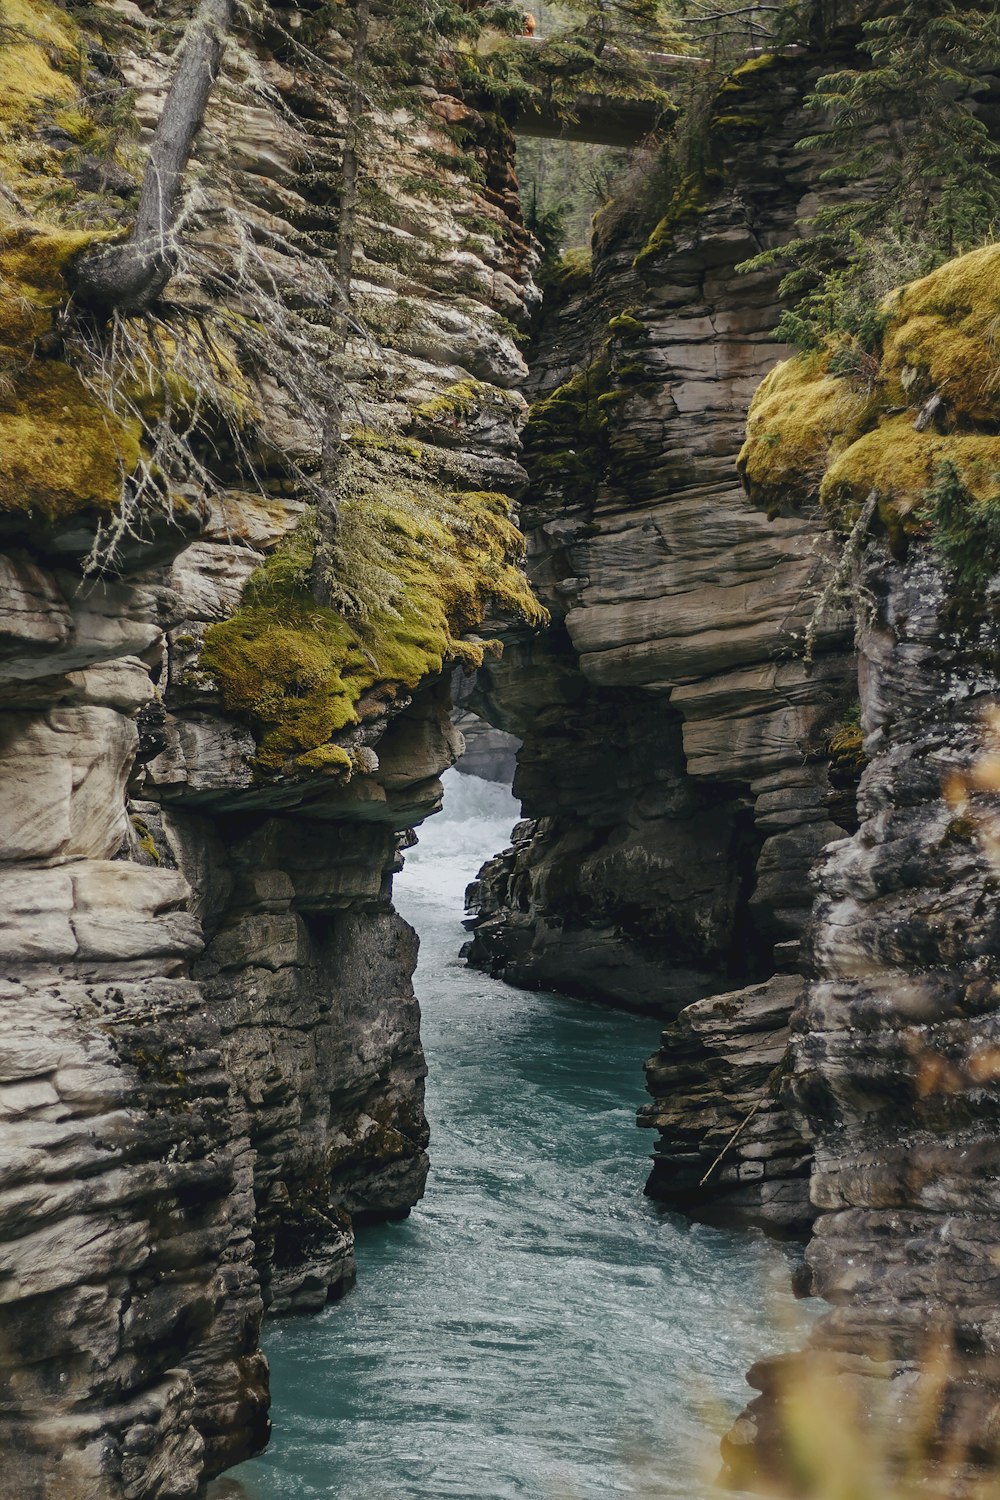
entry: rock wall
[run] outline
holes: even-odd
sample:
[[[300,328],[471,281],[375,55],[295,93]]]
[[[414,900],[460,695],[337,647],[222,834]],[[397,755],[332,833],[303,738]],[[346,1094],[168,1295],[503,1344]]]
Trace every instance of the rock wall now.
[[[818,1216],[805,1259],[811,1289],[834,1306],[815,1326],[805,1355],[758,1366],[750,1380],[762,1393],[730,1436],[726,1451],[733,1471],[781,1466],[788,1449],[787,1403],[818,1366],[851,1389],[855,1425],[872,1424],[879,1446],[954,1466],[995,1462],[1000,1404],[996,1335],[997,982],[1000,936],[997,923],[996,582],[1000,560],[989,529],[1000,444],[992,346],[993,288],[999,254],[992,246],[953,261],[894,297],[875,355],[878,372],[864,415],[842,407],[832,421],[801,418],[797,460],[780,479],[768,470],[758,419],[780,382],[825,378],[800,357],[760,391],[743,463],[750,484],[780,483],[790,504],[817,475],[827,511],[850,536],[859,627],[859,688],[867,765],[860,780],[856,834],[831,843],[817,863],[808,986],[792,1021],[794,1041],[783,1094],[814,1152],[811,1194]],[[830,394],[854,399],[855,382],[831,377]],[[939,397],[931,423],[920,418],[932,394]],[[899,468],[900,444],[910,453],[907,470]]]
[[[836,609],[823,614],[808,659],[804,640],[829,568],[830,544],[810,507],[770,519],[746,497],[735,469],[751,395],[783,351],[772,335],[779,312],[775,272],[737,273],[740,262],[791,237],[826,164],[821,153],[795,149],[807,126],[801,103],[817,68],[804,56],[760,59],[738,69],[715,101],[703,171],[665,185],[644,167],[666,213],[651,235],[627,200],[597,220],[592,275],[570,269],[549,293],[533,362],[534,397],[525,448],[531,484],[521,511],[529,539],[529,571],[556,624],[541,640],[510,644],[502,661],[479,673],[479,704],[487,717],[524,737],[515,787],[527,814],[509,851],[485,867],[470,895],[478,913],[470,959],[517,983],[563,988],[661,1015],[670,1023],[647,1075],[655,1101],[640,1121],[662,1134],[649,1191],[679,1207],[799,1229],[807,1219],[808,1152],[776,1100],[759,1110],[718,1164],[714,1160],[745,1118],[786,1051],[802,934],[813,898],[807,875],[823,846],[852,828],[855,769],[829,747],[851,715],[856,691],[847,619]]]
[[[263,1312],[319,1307],[354,1278],[352,1223],[404,1214],[422,1193],[428,1159],[418,1007],[411,983],[418,941],[390,904],[399,835],[439,806],[439,774],[462,748],[450,722],[449,653],[462,656],[487,594],[465,573],[462,611],[428,593],[443,648],[416,634],[345,658],[367,683],[345,718],[305,739],[296,708],[340,691],[337,660],[316,671],[344,627],[307,596],[294,565],[308,495],[297,481],[316,459],[316,435],[267,371],[222,362],[239,402],[258,402],[234,446],[218,430],[200,451],[196,411],[173,414],[199,462],[170,500],[128,510],[128,450],[100,390],[84,385],[63,314],[68,258],[89,240],[73,223],[127,223],[142,153],[100,133],[88,100],[133,85],[143,143],[160,110],[177,32],[171,17],[134,8],[73,23],[58,9],[32,1],[0,67],[24,65],[0,162],[0,257],[11,296],[0,296],[0,351],[18,375],[0,390],[0,437],[8,470],[0,483],[0,949],[0,1106],[5,1126],[0,1165],[0,1495],[19,1500],[194,1497],[209,1476],[262,1448],[267,1436],[268,1372],[257,1342]],[[380,385],[353,388],[370,451],[396,453],[473,507],[466,520],[501,586],[518,545],[503,499],[521,480],[515,449],[523,363],[511,336],[534,297],[502,131],[425,81],[422,109],[379,160],[406,227],[363,214],[355,266],[358,304],[381,308]],[[252,239],[291,313],[310,303],[332,249],[344,101],[333,81],[345,42],[301,11],[274,7],[233,44],[199,144],[188,242],[223,270]],[[169,288],[160,331],[204,304],[195,258]],[[223,626],[228,658],[257,671],[258,702],[242,701],[204,643]],[[281,567],[283,614],[254,637],[261,601]],[[79,117],[97,144],[80,186]],[[93,557],[118,528],[113,567],[94,571]],[[288,653],[271,691],[265,669],[278,647]],[[151,426],[166,419],[154,386]]]
[[[999,693],[992,622],[954,631],[952,582],[927,544],[914,545],[905,563],[894,559],[884,539],[871,540],[858,581],[877,602],[862,631],[860,669],[869,764],[861,781],[858,834],[830,845],[819,865],[812,980],[793,1021],[794,1045],[785,1091],[815,1155],[811,1189],[817,1220],[806,1253],[807,1286],[834,1307],[814,1326],[805,1355],[755,1366],[749,1381],[761,1392],[726,1440],[726,1460],[737,1475],[781,1470],[788,1454],[787,1401],[796,1382],[809,1382],[816,1364],[851,1390],[841,1403],[857,1423],[871,1422],[879,1445],[900,1449],[912,1464],[916,1445],[943,1446],[951,1461],[995,1462],[1000,1406],[996,1343],[996,1214],[992,1182],[998,1150],[997,1049],[997,812],[992,765],[994,734],[982,717]]]

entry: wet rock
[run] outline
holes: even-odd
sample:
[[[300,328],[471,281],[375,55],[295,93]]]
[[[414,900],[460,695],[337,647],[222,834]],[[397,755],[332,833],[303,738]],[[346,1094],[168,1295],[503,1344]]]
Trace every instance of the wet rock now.
[[[661,1134],[646,1192],[663,1203],[697,1217],[760,1226],[774,1233],[803,1234],[814,1218],[809,1196],[811,1149],[781,1100],[781,1088],[789,1066],[791,1014],[801,1000],[805,981],[788,973],[740,991],[710,997],[687,1007],[665,1031],[661,1048],[647,1063],[647,1085],[655,1101],[641,1110],[638,1123]]]

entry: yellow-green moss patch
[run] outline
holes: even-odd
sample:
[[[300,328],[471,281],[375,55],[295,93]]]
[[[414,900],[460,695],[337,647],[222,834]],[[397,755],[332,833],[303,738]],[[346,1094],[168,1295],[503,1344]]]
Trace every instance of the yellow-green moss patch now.
[[[566,251],[553,266],[543,266],[539,279],[549,304],[558,303],[588,289],[592,283],[593,271],[592,251],[588,248],[575,247]]]
[[[875,405],[871,397],[843,377],[829,374],[830,352],[801,354],[776,366],[760,386],[748,414],[747,437],[738,459],[739,470],[750,497],[773,511],[784,505],[795,505],[816,496],[833,454],[861,432]]]
[[[92,233],[56,230],[27,223],[0,234],[0,511],[29,513],[52,521],[89,509],[110,510],[120,501],[123,479],[139,462],[139,422],[125,420],[103,405],[68,364],[47,354],[53,333],[55,312],[69,299],[65,276],[73,257],[95,241]]]
[[[55,229],[31,223],[21,223],[0,231],[0,359],[23,359],[32,353],[34,342],[52,331],[52,316],[69,298],[66,274],[75,256],[104,237],[85,231]]]
[[[54,360],[39,361],[15,377],[0,397],[0,511],[31,513],[52,521],[89,509],[112,510],[121,498],[123,478],[137,466],[140,454],[139,423],[126,423],[103,408],[69,366]]]
[[[351,757],[330,740],[358,719],[358,700],[380,684],[412,691],[451,662],[481,665],[485,644],[461,639],[493,612],[541,623],[546,618],[518,565],[524,540],[510,520],[507,497],[489,492],[435,492],[415,481],[412,488],[382,493],[367,487],[342,502],[333,588],[358,601],[353,611],[316,604],[309,586],[315,537],[307,526],[288,539],[250,580],[239,612],[207,630],[200,664],[218,683],[226,709],[248,720],[258,742],[258,766],[274,772],[293,762],[303,769],[350,775]],[[371,583],[363,600],[357,593],[366,579]]]
[[[870,491],[877,490],[883,519],[904,518],[917,509],[924,494],[944,461],[950,461],[972,499],[984,500],[996,492],[996,477],[1000,469],[1000,436],[981,434],[939,434],[932,431],[916,432],[910,414],[890,418],[847,448],[829,467],[821,487],[821,500],[838,514],[849,516],[860,508]]]
[[[772,508],[816,494],[841,524],[851,524],[872,492],[876,491],[880,517],[892,533],[936,529],[923,500],[942,472],[949,472],[971,506],[991,506],[997,497],[1000,450],[1000,246],[988,246],[958,258],[893,294],[886,304],[880,343],[867,353],[844,339],[817,354],[802,354],[778,368],[763,382],[751,406],[739,467],[750,496]],[[941,406],[919,416],[931,395],[941,397]]]
[[[1000,245],[989,245],[954,260],[897,293],[889,304],[891,320],[885,334],[881,376],[888,403],[911,405],[938,393],[958,419],[988,423],[1000,414]]]
[[[419,425],[438,427],[458,427],[476,416],[487,407],[512,409],[518,407],[518,400],[505,391],[475,379],[465,379],[449,386],[436,396],[416,406],[412,412]]]
[[[78,98],[78,89],[69,71],[79,69],[79,43],[76,30],[66,13],[45,0],[3,0],[0,18],[5,29],[0,36],[0,175],[21,199],[32,200],[48,186],[47,179],[59,172],[56,154],[34,136],[32,126],[45,111],[68,106]]]

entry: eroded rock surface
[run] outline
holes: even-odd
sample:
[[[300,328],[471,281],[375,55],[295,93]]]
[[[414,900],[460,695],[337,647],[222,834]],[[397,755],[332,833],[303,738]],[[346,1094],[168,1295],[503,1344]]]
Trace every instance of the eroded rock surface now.
[[[996,1351],[994,1170],[997,1150],[997,927],[996,586],[999,557],[983,522],[990,505],[977,499],[977,457],[1000,458],[1000,420],[991,375],[996,248],[989,245],[946,264],[896,294],[875,352],[879,375],[863,420],[843,406],[831,425],[803,420],[798,459],[780,475],[769,467],[760,416],[783,383],[818,377],[803,355],[767,382],[755,404],[741,466],[756,491],[773,479],[788,504],[814,484],[844,539],[858,624],[860,721],[868,763],[859,781],[857,832],[827,845],[815,866],[816,901],[808,941],[808,983],[792,1018],[793,1044],[781,1089],[793,1118],[814,1151],[811,1199],[818,1216],[805,1258],[811,1289],[834,1306],[814,1327],[806,1351],[755,1367],[749,1379],[761,1393],[729,1437],[726,1453],[737,1478],[789,1467],[791,1404],[812,1379],[832,1380],[855,1429],[893,1461],[942,1464],[941,1493],[958,1493],[967,1466],[995,1466],[1000,1389]],[[940,373],[957,326],[966,338],[961,380]],[[930,389],[943,392],[934,425],[920,419]],[[837,400],[855,393],[852,378],[834,375],[829,386]],[[893,464],[900,443],[910,444],[911,462],[904,479]],[[912,330],[917,320],[933,333],[922,352],[913,349]]]
[[[749,63],[724,85],[711,131],[712,172],[684,183],[650,238],[620,208],[597,227],[592,277],[567,277],[550,293],[533,367],[535,405],[525,435],[531,485],[521,513],[529,535],[529,572],[557,623],[540,641],[510,644],[503,660],[479,674],[479,702],[487,717],[524,737],[515,786],[526,815],[509,850],[486,866],[469,895],[477,914],[470,959],[517,983],[561,988],[662,1015],[670,1024],[647,1076],[656,1103],[642,1117],[662,1132],[649,1190],[688,1207],[801,1230],[805,1223],[805,1149],[777,1099],[768,1099],[741,1146],[698,1188],[715,1154],[755,1103],[786,1048],[801,940],[813,897],[808,874],[823,847],[852,828],[854,768],[841,765],[829,745],[851,713],[856,691],[847,620],[832,608],[810,628],[833,548],[813,505],[770,518],[744,494],[735,467],[751,398],[765,372],[785,353],[772,334],[779,312],[775,273],[739,274],[738,264],[791,236],[823,169],[822,155],[795,149],[807,121],[800,104],[816,68],[804,56]],[[747,987],[727,1034],[707,997]]]
[[[262,1314],[319,1307],[351,1285],[354,1222],[404,1215],[422,1193],[428,1164],[418,1006],[411,983],[418,941],[390,904],[399,835],[440,805],[440,774],[462,749],[450,721],[449,664],[429,661],[404,682],[376,673],[336,742],[296,744],[283,760],[261,757],[261,717],[234,709],[203,659],[206,633],[244,607],[247,586],[298,532],[306,506],[293,477],[318,459],[316,438],[280,388],[264,378],[266,400],[241,452],[217,442],[214,481],[124,528],[107,577],[87,570],[103,515],[78,493],[57,508],[58,472],[38,472],[36,494],[0,496],[0,1106],[4,1124],[0,1168],[0,1494],[7,1500],[193,1500],[208,1478],[262,1448],[268,1434],[268,1371],[258,1343]],[[505,140],[471,109],[424,87],[425,111],[380,165],[409,217],[406,258],[385,251],[401,232],[366,219],[358,249],[357,294],[384,311],[381,405],[368,400],[359,421],[400,432],[453,493],[485,494],[496,518],[522,477],[516,458],[524,365],[511,335],[532,300],[532,249],[518,221]],[[236,221],[263,246],[268,275],[308,305],[331,247],[330,173],[338,169],[345,107],[336,69],[294,41],[303,13],[277,6],[233,52],[198,145],[194,241],[221,264],[237,251]],[[80,53],[137,90],[137,113],[146,130],[158,117],[177,33],[162,17],[130,6],[116,20],[114,59],[84,36]],[[45,85],[67,98],[76,85],[45,73],[71,24],[39,3],[25,8],[27,48]],[[35,105],[14,122],[25,194],[38,150],[51,177],[77,161],[56,133],[39,146]],[[52,229],[24,224],[16,193],[0,206],[0,254],[56,244]],[[0,344],[21,334],[23,314],[3,303]],[[328,28],[312,45],[342,61],[345,41]],[[466,157],[442,128],[456,113],[467,135]]]

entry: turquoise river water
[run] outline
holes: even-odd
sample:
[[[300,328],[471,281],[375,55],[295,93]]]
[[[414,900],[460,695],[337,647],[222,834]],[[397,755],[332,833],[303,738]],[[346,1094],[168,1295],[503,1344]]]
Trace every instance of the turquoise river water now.
[[[619,1496],[707,1500],[720,1434],[750,1394],[742,1375],[751,1362],[793,1339],[788,1254],[759,1236],[699,1227],[660,1211],[641,1195],[652,1135],[634,1128],[635,1108],[642,1098],[642,1061],[658,1042],[656,1022],[547,994],[519,991],[467,968],[459,958],[464,887],[483,858],[504,845],[518,810],[507,790],[449,772],[444,814],[426,825],[396,887],[397,906],[422,936],[417,982],[428,1063],[432,1169],[425,1199],[404,1222],[360,1232],[357,1289],[319,1315],[276,1322],[266,1332],[274,1398],[272,1447],[214,1487],[214,1495],[269,1500],[606,1500]]]

